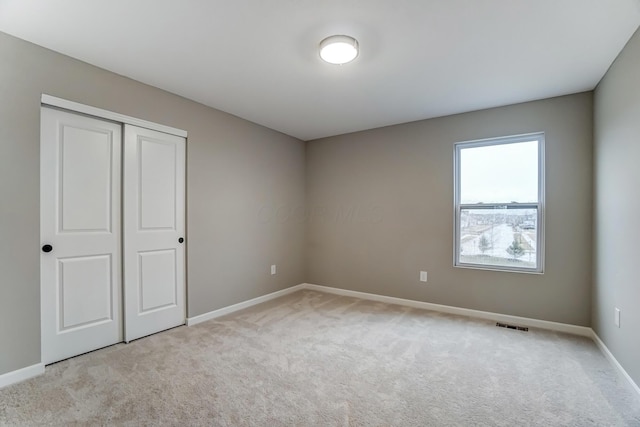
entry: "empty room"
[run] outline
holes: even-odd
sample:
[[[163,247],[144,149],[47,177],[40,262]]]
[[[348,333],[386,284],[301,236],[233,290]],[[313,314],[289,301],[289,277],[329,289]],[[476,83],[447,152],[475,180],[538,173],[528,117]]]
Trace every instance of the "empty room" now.
[[[640,426],[640,281],[635,275],[640,253],[640,0],[375,0],[169,1],[0,0],[0,426],[80,425],[371,426]]]

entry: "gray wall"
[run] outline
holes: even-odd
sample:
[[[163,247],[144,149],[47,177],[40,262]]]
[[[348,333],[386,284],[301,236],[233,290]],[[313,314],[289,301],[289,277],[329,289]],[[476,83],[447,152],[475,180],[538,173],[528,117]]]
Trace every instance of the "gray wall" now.
[[[305,201],[305,146],[301,141],[193,102],[0,33],[0,361],[0,374],[40,362],[39,237],[39,152],[40,98],[43,93],[187,130],[188,254],[188,315],[193,316],[304,282],[304,224],[299,221],[274,221],[269,214],[276,206],[303,206]],[[268,266],[278,264],[278,274],[271,277]]]
[[[636,32],[595,90],[595,112],[594,151],[595,155],[594,278],[592,327],[636,383],[640,384],[640,283],[638,273],[640,244],[640,122],[640,32]],[[621,308],[621,328],[614,326],[614,307]]]
[[[307,280],[311,283],[416,300],[586,326],[590,325],[591,290],[592,194],[592,92],[399,125],[307,142],[307,204],[310,212],[307,233]],[[546,270],[544,275],[472,270],[453,267],[453,144],[458,141],[527,133],[546,131]],[[429,274],[427,284],[418,281],[419,270],[427,270]]]
[[[592,200],[592,93],[585,93],[367,131],[309,142],[302,142],[260,126],[0,33],[0,304],[0,375],[40,361],[39,314],[39,117],[41,92],[183,129],[188,130],[188,315],[194,316],[306,281],[307,282],[418,300],[588,326],[591,320]],[[545,275],[458,269],[452,267],[453,237],[453,142],[538,131],[546,131],[547,222]],[[640,41],[636,35],[596,91],[596,234],[599,244],[596,256],[593,321],[595,329],[638,382],[640,351],[630,332],[640,321],[627,302],[640,300],[638,282],[632,277],[634,217],[640,198],[621,191],[640,179],[637,166],[631,162],[638,149],[640,94],[633,78],[640,70]],[[623,308],[623,328],[612,328],[613,305]],[[429,283],[418,282],[418,270],[429,270]],[[269,264],[278,264],[278,276],[269,276]],[[625,210],[602,207],[622,206]]]

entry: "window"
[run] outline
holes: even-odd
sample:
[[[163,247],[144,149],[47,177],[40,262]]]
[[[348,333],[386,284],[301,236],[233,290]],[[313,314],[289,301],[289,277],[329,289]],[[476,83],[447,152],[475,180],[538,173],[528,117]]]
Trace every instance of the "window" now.
[[[542,273],[544,245],[543,224],[544,202],[544,133],[459,143],[455,144],[455,266],[500,270]]]

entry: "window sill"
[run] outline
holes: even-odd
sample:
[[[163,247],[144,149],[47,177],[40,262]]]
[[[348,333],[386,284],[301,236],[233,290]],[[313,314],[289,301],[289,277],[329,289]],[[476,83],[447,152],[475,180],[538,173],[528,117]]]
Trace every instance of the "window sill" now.
[[[498,272],[515,273],[520,273],[538,275],[543,275],[545,270],[522,269],[503,267],[503,268],[495,266],[484,266],[472,264],[454,264],[453,266],[456,268],[466,269],[473,270],[481,270]]]

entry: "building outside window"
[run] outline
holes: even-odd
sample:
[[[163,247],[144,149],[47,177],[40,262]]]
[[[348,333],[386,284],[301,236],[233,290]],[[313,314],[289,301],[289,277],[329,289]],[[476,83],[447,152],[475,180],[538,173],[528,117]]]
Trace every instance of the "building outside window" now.
[[[544,256],[544,133],[532,134],[455,143],[455,176],[455,226],[454,265],[460,267],[539,273],[543,272]]]

